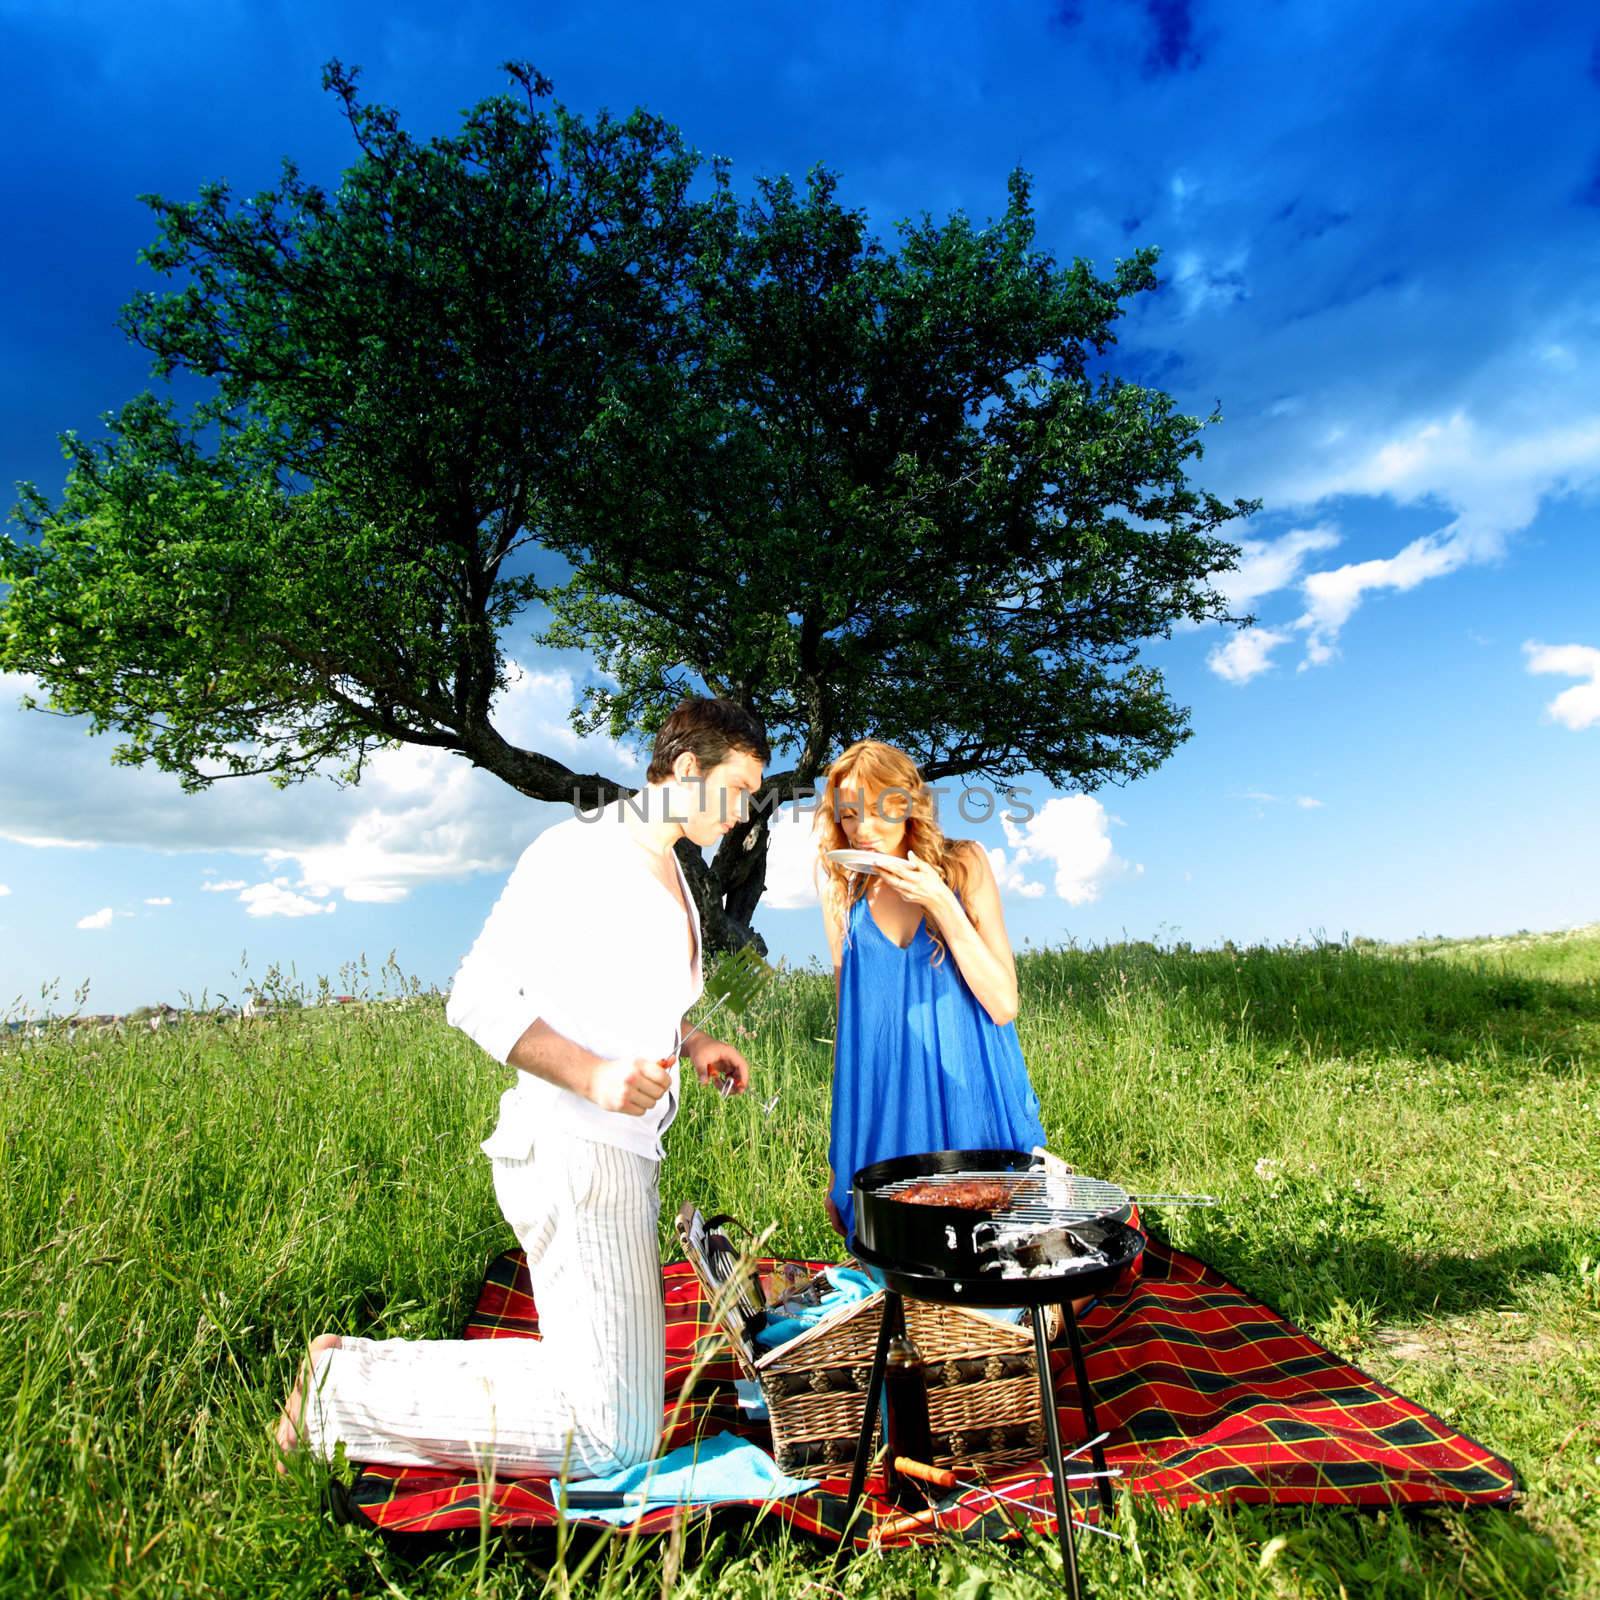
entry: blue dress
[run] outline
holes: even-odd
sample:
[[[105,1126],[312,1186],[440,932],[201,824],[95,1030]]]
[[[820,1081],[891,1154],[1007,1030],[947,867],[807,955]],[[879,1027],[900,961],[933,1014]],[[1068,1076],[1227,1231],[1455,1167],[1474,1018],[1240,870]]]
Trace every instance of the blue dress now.
[[[909,946],[901,950],[880,929],[861,894],[850,907],[844,932],[835,1046],[829,1155],[834,1177],[831,1193],[854,1247],[852,1177],[862,1166],[900,1155],[945,1149],[1003,1148],[1027,1151],[1047,1142],[1013,1022],[996,1025],[964,979],[948,946],[937,966],[930,964],[936,950],[924,915]]]

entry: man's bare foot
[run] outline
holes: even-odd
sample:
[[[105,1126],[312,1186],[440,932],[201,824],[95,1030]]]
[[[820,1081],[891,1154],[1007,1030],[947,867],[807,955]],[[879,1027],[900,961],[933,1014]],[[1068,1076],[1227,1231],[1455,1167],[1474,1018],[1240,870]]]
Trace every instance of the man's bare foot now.
[[[311,1341],[292,1390],[282,1410],[281,1417],[276,1433],[276,1441],[280,1454],[276,1462],[277,1471],[284,1475],[288,1470],[283,1456],[299,1448],[298,1422],[301,1416],[303,1390],[312,1373],[312,1366],[317,1356],[325,1350],[339,1347],[342,1343],[341,1336],[332,1333],[319,1336]]]

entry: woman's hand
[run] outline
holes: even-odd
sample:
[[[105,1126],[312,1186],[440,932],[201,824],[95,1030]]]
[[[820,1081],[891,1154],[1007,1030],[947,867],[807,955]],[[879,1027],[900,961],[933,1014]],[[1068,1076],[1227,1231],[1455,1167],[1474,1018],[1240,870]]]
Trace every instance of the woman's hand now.
[[[877,870],[906,901],[923,907],[939,922],[956,904],[955,893],[933,865],[918,858],[912,850],[906,859],[891,858],[874,864]]]
[[[750,1064],[735,1045],[711,1038],[701,1033],[684,1048],[702,1084],[708,1084],[713,1073],[718,1074],[728,1086],[725,1093],[744,1093],[748,1087],[750,1078]]]

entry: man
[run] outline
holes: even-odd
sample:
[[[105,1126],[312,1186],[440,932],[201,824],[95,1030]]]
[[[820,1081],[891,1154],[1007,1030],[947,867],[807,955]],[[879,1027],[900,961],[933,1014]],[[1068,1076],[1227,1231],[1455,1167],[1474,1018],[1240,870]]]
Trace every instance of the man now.
[[[743,818],[770,754],[760,720],[731,700],[681,701],[657,736],[643,791],[551,826],[527,847],[451,985],[446,1019],[518,1072],[483,1151],[491,1158],[497,1200],[528,1256],[542,1339],[385,1341],[325,1334],[313,1342],[277,1436],[286,1451],[303,1442],[328,1457],[341,1439],[351,1459],[402,1465],[440,1464],[514,1472],[597,1476],[654,1456],[664,1403],[665,1330],[658,1248],[658,1166],[678,1102],[680,1045],[703,1083],[720,1074],[740,1093],[748,1087],[749,1065],[736,1046],[696,1033],[685,1043],[686,1011],[704,989],[699,915],[673,847],[681,837],[704,848]]]

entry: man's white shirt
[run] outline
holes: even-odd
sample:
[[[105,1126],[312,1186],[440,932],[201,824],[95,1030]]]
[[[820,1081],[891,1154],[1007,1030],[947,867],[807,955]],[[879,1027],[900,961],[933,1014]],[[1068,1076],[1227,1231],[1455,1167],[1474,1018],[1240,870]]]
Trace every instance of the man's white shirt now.
[[[607,1060],[673,1056],[668,1092],[642,1117],[607,1111],[575,1093],[518,1068],[516,1081],[501,1097],[498,1125],[481,1147],[487,1155],[525,1159],[535,1136],[561,1130],[660,1159],[664,1132],[676,1114],[680,1084],[675,1050],[680,1019],[704,990],[700,918],[681,865],[670,851],[693,928],[695,959],[690,967],[684,913],[623,821],[624,798],[594,812],[573,815],[547,828],[526,847],[451,985],[446,1018],[499,1061],[505,1062],[520,1036],[536,1020]]]

